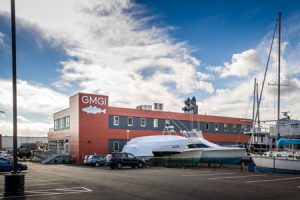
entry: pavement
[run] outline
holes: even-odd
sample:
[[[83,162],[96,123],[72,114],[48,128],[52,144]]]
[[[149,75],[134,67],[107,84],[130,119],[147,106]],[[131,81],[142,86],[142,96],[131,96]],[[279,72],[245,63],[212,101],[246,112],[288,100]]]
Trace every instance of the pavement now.
[[[104,167],[91,167],[72,165],[46,165],[27,162],[28,170],[21,173],[25,174],[25,197],[3,197],[4,172],[0,172],[0,199],[73,199],[78,199],[82,200],[91,199],[100,199],[111,200],[120,199],[133,200],[137,199],[154,200],[177,200],[194,199],[201,200],[218,199],[223,200],[228,199],[232,200],[239,199],[273,199],[298,200],[300,196],[300,175],[274,174],[264,174],[257,172],[251,173],[244,171],[242,173],[238,167],[224,167],[215,169],[204,167],[191,169],[154,167],[139,169],[124,168],[120,170],[114,170]]]

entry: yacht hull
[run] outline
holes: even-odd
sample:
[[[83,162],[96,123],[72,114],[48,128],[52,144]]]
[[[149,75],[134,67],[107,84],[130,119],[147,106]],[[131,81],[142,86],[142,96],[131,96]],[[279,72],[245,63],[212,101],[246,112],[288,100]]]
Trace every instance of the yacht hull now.
[[[169,156],[168,158],[175,159],[179,159],[182,161],[186,160],[188,161],[193,160],[194,162],[203,163],[212,163],[233,164],[239,164],[241,160],[241,159],[246,157],[246,150],[241,148],[229,148],[223,147],[225,148],[220,148],[218,149],[214,148],[210,148],[200,149],[202,148],[190,149],[186,150],[179,154]]]
[[[255,164],[257,169],[261,172],[266,173],[285,173],[300,174],[300,160],[294,160],[286,158],[271,157],[261,156],[252,156],[252,158]]]

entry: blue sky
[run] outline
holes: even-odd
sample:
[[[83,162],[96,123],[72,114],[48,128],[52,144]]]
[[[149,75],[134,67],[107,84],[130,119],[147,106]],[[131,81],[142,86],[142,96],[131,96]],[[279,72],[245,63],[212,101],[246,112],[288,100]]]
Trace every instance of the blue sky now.
[[[151,104],[155,102],[162,102],[167,110],[180,112],[184,99],[193,95],[198,99],[200,113],[238,117],[251,117],[249,107],[253,80],[256,76],[261,82],[276,16],[280,9],[283,13],[283,69],[282,80],[287,81],[291,84],[291,88],[287,89],[288,97],[282,101],[286,104],[283,109],[292,111],[293,116],[300,117],[300,98],[293,94],[300,91],[300,65],[299,61],[300,39],[300,5],[298,1],[268,0],[259,1],[251,0],[191,0],[187,1],[179,0],[166,1],[148,0],[125,1],[117,0],[59,0],[29,0],[25,1],[16,0],[17,26],[17,61],[19,85],[19,128],[21,134],[46,135],[48,128],[52,127],[52,113],[68,106],[68,97],[78,92],[88,92],[109,95],[111,106],[134,107],[139,104]],[[9,0],[0,0],[0,94],[5,97],[0,103],[0,109],[6,112],[0,119],[0,131],[5,134],[11,134],[11,79],[10,22]],[[267,88],[262,110],[266,113],[273,108],[273,88]],[[276,74],[275,62],[277,54],[273,53],[270,72],[269,82],[273,81]],[[265,119],[272,119],[272,115],[266,114]]]

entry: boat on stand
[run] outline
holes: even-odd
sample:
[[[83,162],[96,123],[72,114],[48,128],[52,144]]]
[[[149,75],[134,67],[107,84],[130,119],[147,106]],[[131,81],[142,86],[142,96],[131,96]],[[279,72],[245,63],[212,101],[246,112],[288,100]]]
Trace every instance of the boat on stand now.
[[[125,152],[131,153],[136,156],[147,159],[148,158],[158,157],[176,161],[176,160],[180,160],[181,163],[187,163],[194,162],[192,163],[211,162],[227,164],[239,164],[242,158],[247,157],[245,148],[233,147],[226,147],[220,146],[205,139],[202,134],[202,131],[193,130],[191,131],[182,131],[180,135],[176,135],[173,126],[169,126],[164,129],[168,128],[168,132],[164,131],[164,135],[148,136],[140,137],[132,139],[128,142],[127,142],[122,151]]]
[[[274,33],[275,36],[276,29],[278,26],[278,79],[277,84],[278,90],[277,97],[277,121],[275,126],[270,126],[270,133],[276,133],[276,149],[267,151],[262,154],[250,154],[255,164],[257,169],[262,172],[283,173],[293,173],[300,174],[300,149],[299,151],[300,139],[296,137],[300,137],[299,127],[300,121],[291,119],[285,111],[284,114],[284,118],[280,118],[280,58],[281,54],[280,50],[281,40],[281,12],[280,12],[277,19],[276,26]],[[273,45],[274,37],[273,35],[272,43]],[[258,107],[259,108],[260,101],[259,100]],[[261,101],[261,95],[260,98]],[[292,132],[292,134],[289,133]]]

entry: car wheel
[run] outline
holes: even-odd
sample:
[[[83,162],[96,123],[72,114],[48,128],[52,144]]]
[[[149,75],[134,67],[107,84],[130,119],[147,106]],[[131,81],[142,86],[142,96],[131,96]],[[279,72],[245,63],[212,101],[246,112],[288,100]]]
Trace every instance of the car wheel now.
[[[123,164],[120,162],[118,162],[117,165],[117,169],[122,169]]]
[[[99,161],[98,163],[97,161],[95,164],[96,167],[99,167],[100,165]]]
[[[143,168],[143,166],[144,166],[142,162],[139,162],[138,164],[138,168]]]
[[[21,172],[21,168],[19,167],[16,168],[17,173],[20,173]]]

